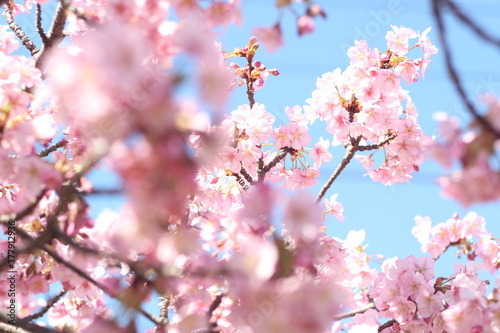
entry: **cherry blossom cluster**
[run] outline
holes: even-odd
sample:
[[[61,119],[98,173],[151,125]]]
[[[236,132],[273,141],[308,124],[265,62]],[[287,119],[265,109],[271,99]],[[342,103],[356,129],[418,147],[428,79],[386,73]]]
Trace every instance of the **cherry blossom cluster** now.
[[[491,294],[487,295],[487,282],[477,278],[478,269],[498,271],[500,248],[496,239],[486,231],[484,219],[472,213],[432,227],[429,218],[418,217],[414,232],[425,251],[436,259],[451,246],[457,246],[471,263],[456,266],[455,274],[447,278],[433,276],[434,260],[428,257],[384,260],[380,273],[375,268],[385,257],[368,254],[364,230],[350,231],[345,239],[329,236],[325,224],[330,215],[343,222],[343,207],[336,194],[324,197],[338,172],[315,199],[307,190],[316,184],[323,164],[332,161],[331,144],[344,143],[347,153],[338,170],[339,174],[357,152],[385,149],[383,165],[376,169],[371,156],[357,156],[374,180],[389,184],[406,181],[423,161],[422,147],[430,141],[418,125],[416,110],[407,92],[401,88],[400,78],[409,84],[424,76],[430,56],[438,52],[427,37],[429,29],[419,35],[409,28],[395,27],[387,34],[388,50],[383,54],[360,40],[349,51],[351,65],[343,72],[336,70],[321,77],[307,106],[285,107],[286,123],[276,126],[275,116],[254,100],[256,90],[263,88],[266,78],[280,73],[254,59],[259,43],[252,37],[247,45],[224,54],[212,34],[213,28],[242,22],[239,0],[218,1],[168,0],[124,1],[59,1],[54,19],[71,42],[57,48],[61,38],[39,30],[44,48],[30,47],[12,19],[36,7],[38,17],[44,0],[23,2],[5,4],[9,27],[0,27],[0,219],[4,230],[8,221],[15,221],[19,252],[13,269],[18,272],[20,324],[40,330],[47,324],[59,331],[98,332],[133,332],[137,320],[133,314],[118,322],[110,300],[149,320],[153,326],[148,332],[313,332],[499,332],[498,282]],[[105,162],[120,178],[128,201],[119,213],[106,210],[95,220],[90,218],[87,196],[99,193],[85,175]],[[314,17],[326,15],[313,1],[277,0],[278,9],[295,11],[295,5],[305,5],[305,14],[296,16],[300,36],[314,31]],[[246,85],[248,101],[221,117],[231,85]],[[270,29],[256,29],[260,42],[281,45],[280,22]],[[334,137],[312,141],[308,126],[319,117]],[[198,95],[185,99],[176,94],[190,78],[197,82]],[[0,305],[7,306],[8,280],[0,279]],[[189,61],[194,72],[181,75],[175,66],[179,60]],[[20,45],[17,36],[32,53],[33,59],[12,54]],[[147,312],[143,306],[159,296],[159,316]],[[245,58],[246,65],[225,65],[224,60],[231,57]],[[409,50],[421,47],[424,58],[408,59]],[[57,289],[59,294],[50,299],[41,298]],[[2,272],[8,266],[5,259],[0,262]],[[8,242],[0,241],[4,254]],[[408,41],[419,38],[413,48]],[[354,316],[352,323],[341,322]],[[471,151],[466,158],[476,159]]]
[[[268,78],[269,74],[276,76],[280,74],[277,69],[269,69],[259,61],[253,61],[255,53],[259,47],[256,37],[252,37],[247,45],[241,48],[237,48],[232,52],[226,52],[225,58],[236,57],[244,57],[247,61],[247,67],[241,67],[235,63],[231,63],[230,67],[233,71],[237,79],[233,81],[232,86],[239,86],[246,85],[249,92],[263,88],[265,80]]]
[[[339,69],[325,74],[317,80],[316,89],[304,108],[310,123],[319,118],[327,124],[327,132],[334,134],[334,144],[350,144],[355,140],[361,140],[367,147],[384,148],[385,154],[381,167],[375,167],[372,154],[355,156],[365,168],[372,179],[387,185],[407,181],[413,172],[418,170],[425,157],[421,146],[431,139],[424,134],[418,123],[418,113],[407,91],[403,90],[400,83],[400,77],[408,84],[417,81],[419,77],[423,77],[430,57],[438,51],[431,43],[427,35],[430,29],[419,35],[410,28],[400,28],[393,26],[393,31],[388,32],[386,36],[388,49],[385,53],[369,48],[366,41],[358,41],[348,51],[350,66],[343,72]],[[424,58],[412,59],[405,57],[411,48],[422,47]],[[418,41],[413,47],[409,48],[409,40],[418,37]]]
[[[461,219],[456,213],[451,219],[433,226],[429,217],[416,216],[415,220],[416,224],[412,231],[413,234],[422,245],[422,252],[431,254],[433,258],[438,258],[448,247],[455,246],[458,248],[457,255],[464,254],[469,260],[473,260],[477,257],[483,261],[485,269],[489,269],[493,274],[500,266],[500,245],[497,240],[484,228],[486,223],[483,217],[479,216],[474,212],[470,212]]]
[[[486,128],[477,121],[472,121],[467,128],[461,128],[459,120],[442,112],[438,112],[433,116],[439,124],[437,140],[426,147],[430,156],[435,159],[443,166],[452,172],[448,175],[439,178],[438,183],[442,189],[443,195],[456,200],[462,205],[467,207],[475,203],[493,201],[500,198],[500,170],[494,161],[499,152],[499,139],[497,134]],[[500,130],[500,103],[498,98],[490,95],[482,97],[488,109],[485,118],[493,129]]]

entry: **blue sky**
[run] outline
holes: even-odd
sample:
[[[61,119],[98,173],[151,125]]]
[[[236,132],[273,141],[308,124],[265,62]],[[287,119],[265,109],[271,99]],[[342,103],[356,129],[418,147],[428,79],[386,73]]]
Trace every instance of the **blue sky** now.
[[[429,1],[407,0],[379,0],[329,1],[318,1],[328,14],[327,20],[317,19],[315,34],[297,37],[294,16],[289,12],[285,13],[282,26],[286,45],[274,53],[269,53],[263,48],[259,49],[256,60],[260,60],[269,68],[278,68],[281,74],[277,77],[270,77],[264,89],[256,92],[256,101],[265,104],[268,111],[274,114],[279,122],[285,120],[284,111],[286,106],[303,105],[314,89],[316,78],[338,67],[344,69],[349,63],[344,51],[358,39],[367,39],[369,46],[385,50],[385,34],[390,28],[390,24],[410,27],[421,32],[428,27],[433,27],[429,37],[440,48]],[[478,205],[465,209],[453,201],[442,199],[434,179],[444,172],[436,163],[430,161],[424,163],[409,184],[400,184],[387,187],[363,177],[365,170],[354,160],[341,175],[327,194],[339,193],[338,199],[344,206],[345,222],[340,223],[332,218],[327,225],[329,234],[343,239],[349,230],[365,229],[367,233],[368,253],[381,253],[387,257],[398,256],[403,258],[411,254],[419,255],[420,245],[411,234],[415,215],[429,215],[434,223],[443,222],[457,212],[462,216],[472,209],[486,218],[488,231],[500,236],[500,211],[498,203]],[[447,20],[452,48],[456,63],[470,96],[475,101],[476,93],[488,91],[500,93],[499,53],[479,40],[468,30],[454,20]],[[426,79],[407,87],[419,112],[420,123],[426,134],[432,135],[436,132],[432,114],[439,110],[448,112],[461,119],[464,125],[470,117],[455,93],[446,73],[441,51],[432,58],[433,62],[427,70]],[[243,0],[244,25],[240,28],[230,27],[220,38],[224,50],[230,51],[245,44],[252,35],[251,28],[258,25],[262,26],[275,24],[278,14],[271,6],[272,1],[256,0]],[[495,0],[470,0],[460,2],[471,16],[477,19],[482,26],[494,31],[498,23],[497,13],[500,6]],[[121,197],[94,196],[90,199],[92,216],[96,217],[104,207],[118,209],[123,202]],[[343,147],[332,147],[331,151],[335,160],[323,167],[319,185],[311,190],[316,195],[344,154]],[[98,187],[116,187],[118,179],[104,169],[90,175]],[[453,271],[454,254],[453,250],[439,259],[436,269],[438,275],[449,275]],[[229,111],[247,102],[243,88],[236,90],[231,98]],[[320,127],[316,127],[312,137],[331,137]]]

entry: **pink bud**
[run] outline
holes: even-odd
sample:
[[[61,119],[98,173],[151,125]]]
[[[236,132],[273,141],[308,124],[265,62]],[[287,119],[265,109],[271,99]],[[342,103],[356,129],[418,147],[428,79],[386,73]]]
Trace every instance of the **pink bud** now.
[[[313,19],[309,16],[303,16],[298,19],[297,23],[298,27],[298,32],[299,36],[313,32],[315,28],[315,24]]]
[[[269,69],[268,72],[273,75],[276,76],[278,76],[280,74],[278,69]]]

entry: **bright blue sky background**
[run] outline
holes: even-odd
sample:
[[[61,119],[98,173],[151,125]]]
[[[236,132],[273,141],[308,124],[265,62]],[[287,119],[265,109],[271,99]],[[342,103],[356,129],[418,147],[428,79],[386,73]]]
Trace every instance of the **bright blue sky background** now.
[[[286,46],[271,54],[263,48],[259,49],[256,60],[260,60],[269,68],[278,68],[281,73],[279,77],[270,77],[264,89],[256,92],[256,101],[265,104],[268,111],[276,116],[278,123],[285,121],[284,110],[286,106],[303,105],[314,89],[316,78],[338,67],[344,69],[349,63],[344,51],[357,39],[367,39],[370,46],[382,50],[386,49],[385,34],[390,28],[389,24],[407,26],[421,32],[428,27],[433,27],[429,37],[439,49],[436,25],[431,13],[430,1],[394,0],[379,1],[369,0],[349,1],[319,1],[328,15],[327,20],[318,19],[315,34],[297,37],[294,16],[289,12],[285,13],[282,27]],[[387,257],[398,256],[403,258],[411,254],[420,255],[420,245],[411,234],[415,215],[429,215],[434,223],[443,222],[457,212],[462,216],[472,209],[486,218],[488,231],[500,236],[500,210],[498,204],[476,205],[468,209],[463,208],[453,201],[442,199],[434,180],[444,172],[435,162],[425,162],[409,184],[400,184],[388,187],[373,182],[362,174],[366,173],[357,161],[353,161],[336,181],[327,196],[339,192],[339,200],[344,206],[345,222],[341,223],[332,218],[327,225],[329,234],[344,239],[349,230],[365,229],[367,233],[368,253],[380,253]],[[475,93],[488,91],[500,93],[499,52],[481,41],[454,19],[448,20],[450,39],[456,64],[471,98],[476,102]],[[469,117],[454,91],[445,70],[442,51],[433,57],[424,80],[407,87],[420,114],[420,123],[426,133],[432,136],[436,132],[432,114],[439,110],[453,114],[466,123]],[[253,0],[243,0],[244,25],[240,28],[231,27],[221,39],[224,51],[245,45],[251,35],[251,28],[258,25],[267,26],[274,24],[279,14],[270,5],[275,1]],[[458,2],[483,26],[497,33],[499,3],[494,0],[469,0]],[[104,207],[118,209],[123,201],[119,197],[93,196],[90,200],[92,206],[91,215],[95,218]],[[345,153],[342,147],[332,147],[331,151],[335,160],[323,167],[320,184],[311,191],[315,196]],[[436,269],[438,275],[452,274],[455,251],[451,250],[439,260]],[[116,177],[104,171],[97,171],[91,177],[98,187],[115,187],[117,183]],[[232,109],[247,102],[245,92],[241,87],[235,92],[230,104]],[[327,132],[315,128],[314,136],[331,137]]]

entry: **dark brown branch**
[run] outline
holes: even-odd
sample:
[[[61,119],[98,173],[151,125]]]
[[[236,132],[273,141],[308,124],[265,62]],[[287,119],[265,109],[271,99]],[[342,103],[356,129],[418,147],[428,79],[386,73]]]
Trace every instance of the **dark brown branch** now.
[[[64,39],[65,35],[63,33],[67,17],[67,14],[61,2],[59,2],[56,9],[56,13],[54,15],[51,26],[48,33],[47,40],[43,45],[39,53],[33,56],[37,64],[37,67],[42,71],[44,70],[46,63],[46,59],[50,50],[55,47]]]
[[[398,322],[395,320],[391,320],[387,322],[380,326],[379,325],[378,332],[382,332],[383,330],[392,326]]]
[[[214,329],[217,327],[217,322],[210,322],[210,320],[214,311],[219,307],[222,302],[222,300],[225,295],[224,294],[220,294],[216,296],[209,308],[207,312],[207,318],[209,322],[209,326],[207,330],[205,331],[208,333],[215,332],[219,332]]]
[[[92,189],[92,191],[87,194],[89,195],[118,195],[123,194],[123,189],[117,188],[113,189]]]
[[[69,142],[65,139],[60,140],[60,141],[44,150],[37,154],[38,156],[42,158],[47,156],[51,153],[62,147],[63,147]]]
[[[246,91],[250,107],[252,109],[255,103],[255,92],[253,86],[254,80],[252,77],[252,73],[254,68],[252,63],[253,57],[247,56],[247,65],[248,63],[247,76],[246,81],[247,91]]]
[[[251,185],[253,185],[255,182],[251,176],[242,165],[241,168],[240,172],[248,183]]]
[[[44,44],[48,44],[49,42],[48,38],[42,26],[42,12],[41,5],[37,3],[36,8],[36,23],[37,31],[42,40],[42,41]]]
[[[67,293],[67,291],[63,289],[61,292],[48,301],[46,306],[44,306],[41,310],[34,314],[27,316],[23,318],[22,319],[29,322],[40,318],[43,316]]]
[[[347,318],[355,316],[357,314],[361,314],[365,312],[370,309],[375,309],[375,307],[374,303],[369,303],[369,304],[362,308],[345,313],[334,317],[333,320],[338,321]]]
[[[487,42],[495,45],[500,48],[500,39],[492,36],[478,25],[465,14],[462,11],[454,2],[450,0],[446,0],[446,4],[451,10],[459,20],[460,20],[465,24],[469,26],[480,38]]]
[[[245,182],[241,176],[237,173],[234,173],[233,171],[232,176],[236,177],[236,179],[238,183],[245,191],[249,191],[249,187]]]
[[[260,157],[258,161],[258,172],[257,170],[258,178],[258,182],[261,183],[262,183],[265,177],[265,173],[263,172],[264,166],[264,161],[263,157]]]
[[[317,203],[319,203],[333,183],[340,174],[350,162],[354,156],[354,155],[358,150],[358,144],[361,139],[361,135],[357,138],[352,140],[347,146],[345,155],[343,159],[331,176],[327,182],[322,188],[319,193],[315,201]]]
[[[14,21],[9,1],[7,0],[2,0],[1,3],[4,10],[3,14],[11,30],[13,30],[16,35],[21,41],[24,46],[29,50],[32,56],[34,56],[40,52],[40,51],[27,35],[24,32],[20,26]]]
[[[283,152],[275,157],[268,165],[263,168],[263,172],[264,174],[268,172],[273,168],[280,162],[285,158],[289,151],[288,147],[284,147],[283,150]]]
[[[454,86],[462,100],[462,102],[466,105],[467,109],[479,124],[499,138],[500,138],[500,132],[492,126],[492,124],[479,114],[479,113],[467,96],[457,72],[453,64],[451,52],[446,35],[446,29],[444,23],[440,6],[442,6],[442,0],[433,0],[433,14],[437,22],[439,37],[444,53],[446,68]]]
[[[366,151],[378,149],[382,148],[384,145],[388,143],[392,140],[396,138],[396,136],[397,136],[395,132],[389,132],[386,138],[380,142],[376,144],[361,146],[357,146],[357,151]]]

